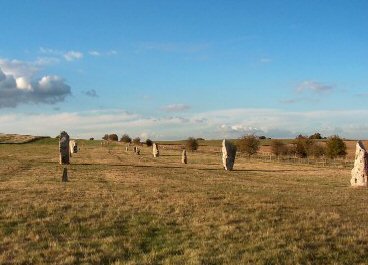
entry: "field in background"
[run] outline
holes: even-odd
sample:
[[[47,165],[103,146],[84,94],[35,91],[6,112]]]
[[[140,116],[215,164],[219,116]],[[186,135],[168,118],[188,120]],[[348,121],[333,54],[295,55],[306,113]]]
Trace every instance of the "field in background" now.
[[[81,264],[90,264],[368,264],[368,230],[365,221],[368,217],[366,202],[368,190],[350,188],[350,168],[317,167],[310,165],[271,163],[239,156],[236,160],[235,171],[225,172],[222,167],[219,141],[200,146],[198,152],[188,153],[188,166],[180,163],[180,142],[161,146],[161,157],[154,159],[150,148],[142,147],[141,156],[134,155],[131,148],[125,153],[125,144],[112,143],[102,147],[99,141],[79,141],[80,152],[71,158],[72,163],[68,168],[70,183],[61,183],[62,168],[58,163],[58,141],[50,138],[20,145],[0,144],[0,264]]]

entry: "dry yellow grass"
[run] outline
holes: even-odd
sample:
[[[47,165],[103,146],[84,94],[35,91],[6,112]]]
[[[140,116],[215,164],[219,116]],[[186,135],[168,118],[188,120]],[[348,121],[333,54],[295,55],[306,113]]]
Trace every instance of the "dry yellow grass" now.
[[[72,157],[72,165],[68,166],[70,182],[61,184],[62,167],[58,163],[58,146],[56,141],[48,139],[24,145],[0,145],[0,264],[368,264],[368,231],[366,221],[368,217],[366,202],[368,190],[349,188],[350,173],[348,169],[320,168],[309,166],[264,163],[240,158],[236,160],[235,171],[227,172],[222,169],[220,153],[204,148],[195,153],[188,153],[188,165],[180,165],[180,152],[172,148],[161,148],[159,158],[153,159],[150,148],[143,148],[140,156],[125,151],[124,145],[113,144],[102,147],[98,141],[79,141],[80,152]]]

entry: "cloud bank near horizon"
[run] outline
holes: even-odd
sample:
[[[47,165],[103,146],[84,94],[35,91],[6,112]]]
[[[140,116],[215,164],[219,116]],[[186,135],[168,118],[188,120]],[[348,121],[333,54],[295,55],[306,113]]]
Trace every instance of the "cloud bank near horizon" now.
[[[65,130],[74,138],[85,138],[94,137],[99,140],[105,133],[115,133],[119,135],[126,133],[134,137],[139,136],[143,139],[148,138],[156,140],[169,140],[184,139],[190,136],[201,137],[208,139],[237,138],[245,134],[265,135],[274,138],[292,138],[299,134],[311,134],[318,131],[325,136],[337,134],[342,137],[356,139],[368,139],[368,122],[362,123],[360,117],[368,116],[368,110],[328,111],[293,112],[274,109],[231,109],[212,111],[193,114],[165,116],[159,118],[132,113],[118,109],[111,110],[96,110],[81,112],[67,112],[56,114],[0,114],[1,133],[13,133],[56,136],[60,131]],[[331,121],[338,119],[338,123]]]

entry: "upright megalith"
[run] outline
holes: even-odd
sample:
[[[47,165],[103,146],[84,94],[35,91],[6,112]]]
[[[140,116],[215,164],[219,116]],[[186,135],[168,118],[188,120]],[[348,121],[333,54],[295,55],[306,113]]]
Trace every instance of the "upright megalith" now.
[[[60,134],[59,144],[60,160],[61,161],[59,161],[61,165],[66,165],[70,163],[69,160],[70,156],[69,143],[69,135],[64,131],[63,130]]]
[[[68,182],[68,178],[67,169],[66,167],[63,169],[62,182]]]
[[[78,152],[78,148],[77,141],[73,140],[70,140],[69,142],[69,146],[70,154],[76,153]]]
[[[367,186],[368,168],[368,154],[362,142],[358,141],[356,145],[356,149],[354,167],[351,172],[352,177],[350,183],[351,181],[351,186],[357,187],[362,186]]]
[[[225,139],[224,139],[222,143],[222,155],[223,165],[225,169],[230,171],[234,169],[233,168],[235,160],[236,152],[237,150],[235,145],[229,141]]]
[[[183,164],[187,164],[187,154],[185,148],[182,152],[182,156],[181,161]]]
[[[126,146],[125,149],[126,152],[130,151],[129,150],[128,146]]]
[[[158,157],[159,155],[159,149],[158,144],[154,143],[153,143],[152,147],[153,145],[153,155],[154,157]]]

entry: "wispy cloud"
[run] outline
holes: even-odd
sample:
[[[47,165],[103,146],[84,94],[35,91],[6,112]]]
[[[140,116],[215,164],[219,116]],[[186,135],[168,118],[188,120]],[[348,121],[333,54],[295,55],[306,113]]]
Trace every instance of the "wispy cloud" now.
[[[115,50],[101,51],[94,50],[92,50],[88,52],[88,54],[95,57],[104,56],[111,56],[116,55],[119,53]]]
[[[272,62],[272,59],[267,57],[264,57],[259,59],[259,63],[264,64],[268,64]]]
[[[354,95],[357,97],[368,97],[368,93],[366,92],[361,92],[363,93],[358,93]]]
[[[89,54],[92,56],[100,56],[101,54],[101,53],[95,50],[91,50],[93,51],[89,51]]]
[[[97,92],[93,89],[91,89],[83,92],[86,96],[93,97],[98,97]]]
[[[137,47],[141,50],[150,50],[163,52],[172,53],[194,53],[199,52],[205,50],[209,47],[209,44],[205,43],[189,43],[169,42],[140,42]]]
[[[319,98],[311,97],[296,97],[294,98],[289,98],[280,100],[279,102],[283,104],[294,104],[303,102],[310,103],[316,103],[320,101],[320,99]]]
[[[185,104],[172,104],[164,106],[161,109],[167,112],[182,112],[190,109],[190,106]]]
[[[297,85],[296,90],[297,92],[302,93],[300,92],[311,91],[317,93],[321,93],[331,91],[335,88],[333,85],[326,84],[319,82],[311,80],[307,81],[304,81]]]
[[[69,51],[67,52],[63,55],[64,57],[67,61],[71,61],[78,60],[83,58],[83,53],[78,51]]]

